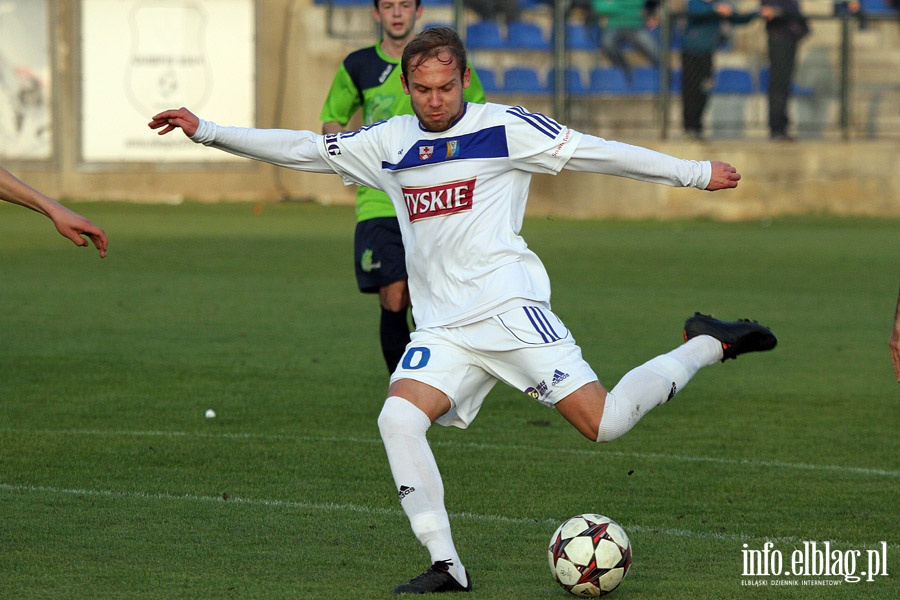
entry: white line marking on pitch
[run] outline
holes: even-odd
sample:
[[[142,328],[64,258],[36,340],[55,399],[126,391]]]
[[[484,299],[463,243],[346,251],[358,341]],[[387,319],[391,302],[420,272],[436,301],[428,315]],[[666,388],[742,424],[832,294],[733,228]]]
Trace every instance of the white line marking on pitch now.
[[[405,516],[401,509],[389,509],[349,504],[315,503],[266,499],[257,499],[229,496],[227,500],[220,496],[202,496],[187,494],[182,495],[165,493],[131,492],[69,488],[59,488],[47,486],[13,485],[0,483],[0,491],[15,493],[28,493],[82,496],[122,499],[180,501],[227,504],[310,510],[339,511],[368,514],[376,514],[400,518]],[[784,544],[801,544],[805,540],[798,537],[764,537],[752,536],[736,533],[704,532],[631,524],[624,526],[629,532],[653,534],[694,539],[714,539],[737,542],[757,539]],[[563,518],[551,519],[516,518],[499,515],[489,515],[466,512],[459,512],[448,515],[453,519],[470,520],[493,523],[505,523],[525,526],[556,527]],[[839,546],[856,546],[875,547],[875,544],[863,544],[828,540]],[[900,544],[887,544],[893,550],[900,549]]]
[[[859,467],[742,459],[733,459],[718,457],[636,452],[623,452],[603,449],[567,449],[570,454],[585,456],[610,456],[651,460],[682,462],[695,462],[765,468],[812,471],[890,477],[900,477],[900,471]],[[2,433],[50,435],[67,435],[137,437],[201,437],[246,440],[274,441],[279,440],[319,443],[354,443],[382,445],[379,438],[297,436],[290,435],[241,433],[215,433],[180,431],[129,431],[81,430],[35,430],[1,429]],[[490,444],[449,440],[431,441],[433,446],[440,447],[493,450],[503,452],[545,452],[545,448],[535,446]]]

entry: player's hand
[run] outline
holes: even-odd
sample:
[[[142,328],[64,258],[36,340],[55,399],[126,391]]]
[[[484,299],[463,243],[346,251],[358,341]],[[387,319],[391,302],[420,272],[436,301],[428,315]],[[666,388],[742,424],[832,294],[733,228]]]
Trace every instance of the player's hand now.
[[[160,136],[166,134],[178,128],[182,130],[186,136],[191,137],[195,134],[199,126],[199,118],[186,108],[182,107],[178,109],[170,109],[157,114],[152,119],[147,125],[152,129],[162,129],[158,133]]]
[[[48,214],[60,234],[69,239],[78,246],[88,246],[90,242],[82,236],[89,238],[100,254],[101,259],[105,257],[107,252],[108,240],[104,231],[86,218],[72,211],[61,205],[55,205]]]
[[[731,5],[726,2],[718,2],[714,4],[714,9],[717,14],[725,18],[730,17],[733,13],[733,9]]]
[[[711,191],[733,188],[737,187],[739,181],[742,177],[733,166],[727,163],[719,161],[710,161],[712,169],[710,181],[708,185],[705,189]]]

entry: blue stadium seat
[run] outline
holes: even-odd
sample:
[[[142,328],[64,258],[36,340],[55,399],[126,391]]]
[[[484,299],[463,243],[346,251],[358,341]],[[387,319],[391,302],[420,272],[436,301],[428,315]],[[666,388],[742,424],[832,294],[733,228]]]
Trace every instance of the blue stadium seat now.
[[[677,25],[672,27],[670,42],[670,49],[676,51],[681,50],[682,46],[683,31],[683,26]]]
[[[599,46],[599,42],[600,30],[598,26],[588,26],[580,23],[570,22],[565,23],[566,47],[570,50],[597,50]]]
[[[590,74],[590,91],[593,93],[609,95],[624,95],[629,93],[629,87],[624,72],[620,68],[606,67],[597,67],[592,70]]]
[[[548,40],[544,37],[544,33],[541,27],[535,23],[521,21],[509,23],[507,27],[507,37],[506,46],[511,49],[528,50],[550,50],[550,44]]]
[[[794,96],[801,97],[805,97],[814,96],[816,92],[815,88],[798,84],[794,82],[791,87],[791,92]]]
[[[896,15],[900,15],[900,14],[897,10],[887,6],[885,0],[861,0],[860,5],[863,11],[871,14]]]
[[[670,84],[669,88],[671,93],[680,93],[681,89],[681,84],[682,72],[679,70],[671,70],[670,73]]]
[[[498,84],[496,74],[494,70],[483,67],[476,68],[477,74],[481,82],[483,90],[487,94],[500,91],[500,87]]]
[[[646,67],[637,67],[632,70],[632,77],[631,92],[641,94],[656,94],[660,91],[659,82],[660,73],[659,68],[648,66]]]
[[[564,80],[566,89],[569,94],[578,95],[583,95],[588,93],[589,91],[584,82],[581,73],[577,68],[571,67],[565,69],[564,76]],[[556,69],[552,67],[548,74],[548,88],[554,90]]]
[[[746,69],[730,68],[726,68],[718,71],[715,76],[716,80],[714,92],[720,94],[733,94],[748,95],[754,93],[754,87],[752,75]]]
[[[680,50],[682,41],[683,28],[677,24],[674,24],[671,29],[669,44],[670,50]],[[656,41],[658,46],[660,46],[661,34],[661,27],[655,27],[648,30],[650,34]]]
[[[759,72],[758,82],[760,92],[766,93],[768,89],[769,75],[769,71],[768,67],[762,67]]]
[[[499,27],[497,23],[490,21],[478,21],[467,25],[466,30],[466,46],[471,49],[503,49],[506,45]]]
[[[503,90],[506,92],[536,94],[541,94],[549,92],[549,88],[546,84],[542,83],[539,75],[536,70],[529,67],[514,67],[506,70],[504,74],[504,83]]]

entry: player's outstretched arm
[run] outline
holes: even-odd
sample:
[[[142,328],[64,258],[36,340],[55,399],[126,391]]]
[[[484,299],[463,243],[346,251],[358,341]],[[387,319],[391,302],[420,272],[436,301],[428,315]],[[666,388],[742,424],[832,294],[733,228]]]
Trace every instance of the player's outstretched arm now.
[[[705,190],[712,191],[723,189],[736,188],[741,177],[735,167],[727,163],[719,161],[710,161],[711,167],[711,174],[710,181]]]
[[[108,244],[106,233],[86,218],[72,211],[18,179],[4,168],[0,167],[0,199],[23,206],[42,214],[51,219],[59,233],[79,246],[86,246],[90,243],[81,236],[87,236],[99,251],[101,258],[105,257]]]
[[[160,136],[180,128],[191,141],[239,156],[301,171],[323,173],[337,173],[336,167],[319,151],[323,136],[308,130],[268,129],[227,126],[220,126],[213,122],[202,120],[185,107],[160,112],[152,117],[147,127],[157,130]],[[358,175],[353,177],[354,182],[372,187],[372,179],[357,180]],[[350,177],[347,173],[341,174]]]
[[[199,118],[186,108],[182,107],[178,109],[171,109],[163,111],[152,117],[148,125],[152,129],[161,129],[157,134],[164,135],[178,128],[180,128],[186,136],[191,137],[195,134],[199,126]]]

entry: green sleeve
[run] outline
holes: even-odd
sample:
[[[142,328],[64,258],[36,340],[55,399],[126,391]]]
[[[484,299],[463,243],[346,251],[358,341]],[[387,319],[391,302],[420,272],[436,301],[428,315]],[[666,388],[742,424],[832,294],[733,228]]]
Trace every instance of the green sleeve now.
[[[607,17],[607,22],[606,27],[614,29],[623,28],[636,28],[644,25],[644,4],[643,0],[593,0],[592,7],[597,14]]]
[[[618,16],[630,9],[630,3],[624,3],[617,0],[593,0],[592,5],[594,11],[603,16]]]
[[[474,67],[470,65],[470,85],[464,92],[464,97],[466,101],[481,104],[486,103],[486,98],[482,83]]]
[[[361,107],[360,93],[342,63],[334,77],[332,84],[320,114],[320,119],[323,123],[330,122],[337,122],[342,126],[346,126],[352,117]]]

